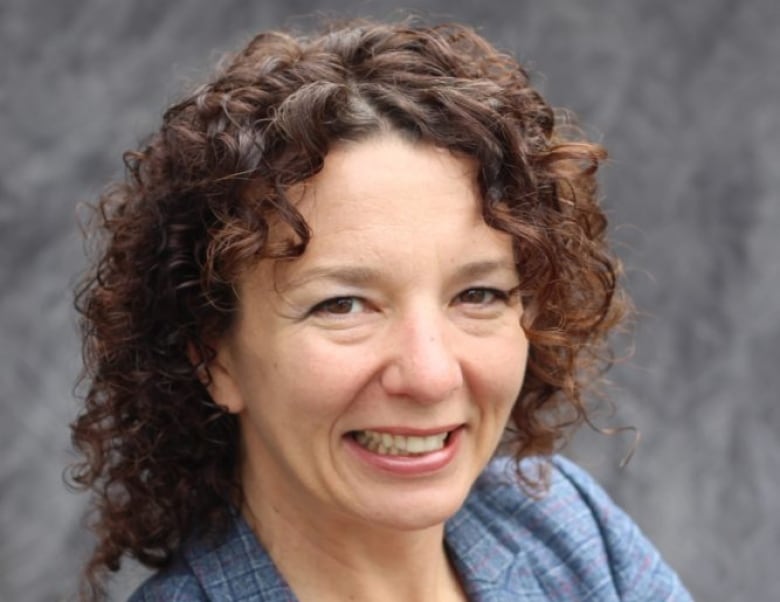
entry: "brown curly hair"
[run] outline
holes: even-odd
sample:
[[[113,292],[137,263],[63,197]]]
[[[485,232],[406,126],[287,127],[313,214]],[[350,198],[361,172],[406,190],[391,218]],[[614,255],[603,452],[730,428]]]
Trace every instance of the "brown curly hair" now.
[[[237,478],[240,436],[236,417],[216,405],[207,392],[209,363],[215,352],[207,345],[230,327],[236,308],[235,282],[241,272],[262,258],[292,258],[303,253],[311,234],[305,221],[285,195],[287,188],[318,173],[330,146],[339,141],[364,139],[386,129],[476,159],[485,222],[512,235],[524,298],[523,326],[530,342],[528,373],[512,414],[508,437],[517,458],[554,452],[570,428],[587,419],[584,391],[610,362],[605,338],[624,315],[628,304],[617,285],[618,265],[605,242],[606,218],[598,204],[595,173],[606,152],[601,147],[578,138],[530,84],[527,73],[514,59],[496,50],[471,29],[457,25],[425,26],[409,20],[395,25],[353,20],[301,38],[278,32],[262,33],[224,63],[212,80],[166,111],[160,128],[142,149],[124,154],[128,177],[107,189],[98,201],[91,230],[101,242],[93,269],[83,278],[75,296],[84,338],[85,409],[72,425],[73,443],[84,459],[70,469],[73,484],[93,490],[97,546],[85,571],[91,597],[100,597],[106,570],[116,571],[125,553],[151,568],[165,565],[184,538],[199,529],[218,529],[242,490]],[[287,223],[294,234],[281,244],[269,245],[269,229],[273,223]]]

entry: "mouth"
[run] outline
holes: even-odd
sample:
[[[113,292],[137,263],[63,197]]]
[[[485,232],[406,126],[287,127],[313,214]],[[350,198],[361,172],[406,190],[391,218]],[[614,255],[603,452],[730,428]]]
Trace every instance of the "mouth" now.
[[[453,431],[446,431],[429,435],[404,435],[372,430],[359,430],[350,432],[349,436],[361,447],[376,454],[388,456],[404,456],[411,457],[424,455],[444,449],[447,445]]]

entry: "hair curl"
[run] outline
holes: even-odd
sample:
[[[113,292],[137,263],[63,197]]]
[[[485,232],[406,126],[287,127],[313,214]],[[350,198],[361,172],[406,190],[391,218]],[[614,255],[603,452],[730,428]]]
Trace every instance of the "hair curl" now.
[[[508,435],[517,457],[553,453],[570,427],[587,420],[584,391],[610,362],[605,339],[628,308],[617,284],[618,266],[605,241],[606,219],[597,201],[595,173],[606,152],[599,146],[576,138],[529,82],[527,72],[511,57],[497,51],[471,29],[456,24],[428,27],[409,22],[392,25],[357,21],[328,27],[307,38],[278,32],[262,33],[223,64],[214,78],[165,112],[162,125],[142,149],[124,154],[128,177],[106,190],[97,203],[93,230],[102,242],[94,267],[79,284],[76,297],[84,341],[85,408],[72,425],[74,445],[84,458],[70,470],[75,485],[94,490],[96,548],[85,572],[92,596],[100,596],[105,570],[117,570],[125,553],[151,568],[166,565],[183,539],[196,530],[220,525],[241,489],[236,474],[239,435],[237,419],[213,403],[204,384],[213,350],[207,345],[230,326],[237,305],[233,285],[241,271],[262,258],[292,258],[302,254],[311,235],[306,222],[284,195],[289,186],[317,174],[331,145],[388,130],[477,159],[485,222],[512,236],[525,299],[523,325],[530,343],[527,376],[513,411]],[[273,223],[287,223],[295,234],[280,244],[269,244],[269,229]]]

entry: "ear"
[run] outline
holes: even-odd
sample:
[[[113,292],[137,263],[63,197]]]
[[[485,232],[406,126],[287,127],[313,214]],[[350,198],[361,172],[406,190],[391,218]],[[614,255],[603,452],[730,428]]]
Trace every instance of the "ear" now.
[[[192,343],[188,344],[187,353],[189,360],[196,368],[198,377],[206,388],[215,403],[230,413],[237,414],[243,410],[244,404],[238,383],[235,377],[229,351],[225,342],[221,342],[213,346],[215,356],[210,360],[206,360],[196,347]]]

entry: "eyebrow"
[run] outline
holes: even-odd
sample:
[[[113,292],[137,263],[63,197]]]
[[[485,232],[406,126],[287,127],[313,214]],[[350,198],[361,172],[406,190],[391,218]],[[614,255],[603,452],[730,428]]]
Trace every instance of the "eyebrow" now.
[[[379,270],[365,266],[349,265],[323,265],[306,269],[286,282],[283,288],[286,289],[296,288],[315,280],[328,280],[350,285],[364,285],[379,278]]]
[[[288,290],[300,287],[314,280],[328,280],[347,285],[362,286],[378,281],[381,277],[381,270],[373,267],[354,265],[337,265],[316,266],[306,269],[286,282],[282,288]],[[514,262],[502,259],[492,260],[488,259],[466,263],[458,267],[451,279],[455,281],[459,281],[485,277],[498,272],[510,272],[516,275],[517,269]]]
[[[498,272],[507,271],[517,274],[517,267],[513,261],[505,260],[486,260],[467,263],[457,269],[455,276],[455,280],[463,280],[487,276]]]

